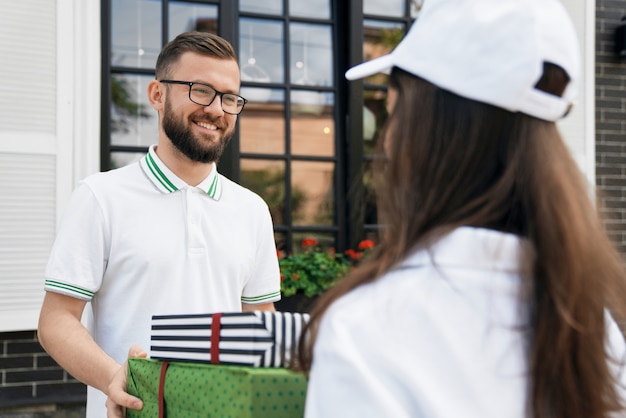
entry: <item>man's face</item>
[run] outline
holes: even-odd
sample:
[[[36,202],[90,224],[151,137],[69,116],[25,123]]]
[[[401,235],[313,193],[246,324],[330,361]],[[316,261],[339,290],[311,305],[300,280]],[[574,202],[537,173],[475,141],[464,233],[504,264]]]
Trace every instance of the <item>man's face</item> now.
[[[234,132],[237,116],[225,113],[221,107],[221,99],[218,94],[209,106],[201,106],[189,100],[189,86],[169,83],[164,103],[162,122],[162,129],[171,142],[178,150],[192,161],[205,163],[218,161]],[[173,69],[170,79],[203,83],[208,84],[220,92],[238,93],[240,82],[238,64],[233,60],[224,60],[188,52],[182,55],[178,63]]]

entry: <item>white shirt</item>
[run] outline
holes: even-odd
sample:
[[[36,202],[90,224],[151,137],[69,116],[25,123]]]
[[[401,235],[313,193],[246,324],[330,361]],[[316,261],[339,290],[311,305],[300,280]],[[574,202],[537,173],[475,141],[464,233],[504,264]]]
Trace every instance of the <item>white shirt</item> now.
[[[524,314],[518,305],[520,277],[518,260],[525,244],[517,236],[484,229],[462,227],[444,237],[429,250],[416,251],[396,270],[388,273],[379,280],[359,287],[345,295],[331,306],[321,321],[307,393],[305,418],[391,417],[395,418],[440,417],[525,417],[527,379],[524,346],[526,339],[521,327],[525,325]],[[626,349],[614,321],[608,318],[612,349],[623,361]],[[626,376],[622,372],[621,380],[626,386]]]
[[[280,278],[273,233],[273,226],[267,205],[259,196],[219,175],[215,166],[209,176],[196,187],[189,186],[171,172],[158,158],[153,147],[141,162],[108,172],[95,174],[82,181],[73,193],[60,225],[45,274],[47,291],[58,292],[90,302],[93,310],[92,334],[96,342],[114,359],[123,364],[131,345],[138,344],[146,350],[150,348],[150,321],[153,314],[185,314],[241,311],[241,302],[253,304],[272,302],[280,298]],[[104,395],[89,387],[87,417],[105,417]]]

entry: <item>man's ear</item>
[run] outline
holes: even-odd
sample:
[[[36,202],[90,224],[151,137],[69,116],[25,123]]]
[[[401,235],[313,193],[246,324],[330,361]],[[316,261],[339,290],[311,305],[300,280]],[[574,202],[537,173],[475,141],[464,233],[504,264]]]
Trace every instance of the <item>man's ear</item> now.
[[[148,95],[148,99],[151,105],[155,110],[160,111],[163,109],[165,101],[165,86],[157,80],[153,80],[148,84],[147,91]]]

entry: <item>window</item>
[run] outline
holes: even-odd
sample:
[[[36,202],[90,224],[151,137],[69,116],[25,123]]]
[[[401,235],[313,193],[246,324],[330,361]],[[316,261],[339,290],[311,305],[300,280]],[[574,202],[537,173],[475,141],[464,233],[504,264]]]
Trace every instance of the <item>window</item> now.
[[[347,2],[326,0],[242,0],[236,1],[102,0],[103,14],[110,17],[103,30],[102,170],[107,170],[137,161],[158,138],[158,120],[146,97],[147,84],[154,76],[155,61],[162,46],[180,32],[193,29],[217,33],[229,40],[238,52],[241,71],[241,95],[250,100],[239,119],[238,129],[220,162],[220,172],[256,192],[268,203],[273,218],[278,248],[286,252],[297,251],[304,237],[314,237],[323,246],[342,250],[354,246],[362,239],[375,237],[378,228],[369,172],[377,135],[385,119],[386,77],[378,75],[359,83],[346,83],[343,72],[351,65],[387,52],[395,46],[420,8],[417,1],[405,0],[352,0]]]

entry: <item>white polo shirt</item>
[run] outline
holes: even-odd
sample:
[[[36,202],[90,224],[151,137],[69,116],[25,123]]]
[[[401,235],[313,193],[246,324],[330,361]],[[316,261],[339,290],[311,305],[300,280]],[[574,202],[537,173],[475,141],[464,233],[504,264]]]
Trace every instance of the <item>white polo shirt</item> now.
[[[484,229],[462,227],[444,237],[429,250],[417,251],[406,260],[401,268],[387,274],[379,280],[359,287],[338,300],[329,309],[321,321],[308,388],[305,411],[305,418],[416,418],[479,417],[508,418],[525,417],[527,385],[525,351],[524,319],[518,304],[520,279],[519,260],[525,242],[513,235]],[[614,321],[607,315],[610,351],[622,362],[626,354],[624,342]],[[626,379],[623,368],[614,367],[614,371],[625,387]]]
[[[258,304],[280,300],[280,277],[271,219],[267,205],[259,196],[220,175],[215,166],[209,176],[197,187],[188,186],[159,160],[153,146],[139,163],[91,176],[81,182],[73,193],[59,228],[45,273],[45,290],[61,293],[91,302],[94,320],[92,330],[95,341],[118,362],[124,362],[130,345],[138,344],[148,351],[150,342],[150,319],[153,314],[202,313],[241,311],[241,303]]]

